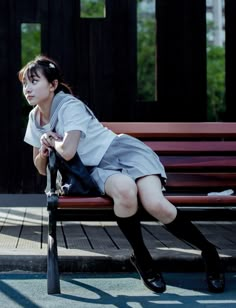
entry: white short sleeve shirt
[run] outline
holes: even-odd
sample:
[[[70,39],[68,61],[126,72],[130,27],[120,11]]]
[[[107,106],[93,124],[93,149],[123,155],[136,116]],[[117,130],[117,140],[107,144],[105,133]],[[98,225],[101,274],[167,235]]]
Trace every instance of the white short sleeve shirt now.
[[[77,151],[84,165],[89,166],[97,166],[106,152],[109,146],[113,140],[116,136],[116,134],[107,128],[103,126],[89,109],[85,105],[83,102],[75,98],[71,101],[71,95],[69,101],[64,103],[58,112],[58,121],[56,125],[55,129],[58,134],[63,137],[65,133],[74,130],[79,130],[81,134],[80,140]],[[40,148],[40,138],[42,134],[39,130],[35,129],[35,125],[32,125],[32,118],[35,118],[37,122],[37,116],[35,117],[29,117],[29,121],[27,127],[25,136],[24,141],[35,147]],[[46,127],[46,131],[50,129],[50,127]],[[35,113],[35,110],[30,111]]]

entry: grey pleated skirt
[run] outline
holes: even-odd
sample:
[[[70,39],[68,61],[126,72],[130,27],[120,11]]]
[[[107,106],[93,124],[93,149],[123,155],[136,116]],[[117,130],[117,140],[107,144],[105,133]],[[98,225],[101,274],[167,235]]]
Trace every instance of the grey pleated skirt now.
[[[132,178],[134,181],[139,178],[144,176],[151,175],[158,175],[164,185],[166,181],[166,174],[163,166],[159,159],[158,155],[142,142],[139,140],[128,135],[123,134],[117,136],[112,142],[102,159],[98,166],[91,168],[91,175],[99,187],[102,193],[105,193],[104,190],[105,183],[109,176],[116,174],[124,174]]]

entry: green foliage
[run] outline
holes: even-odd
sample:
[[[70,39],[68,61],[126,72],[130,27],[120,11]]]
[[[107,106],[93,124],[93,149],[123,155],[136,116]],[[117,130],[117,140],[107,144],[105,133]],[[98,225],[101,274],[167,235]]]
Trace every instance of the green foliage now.
[[[156,43],[155,36],[156,30],[155,17],[153,11],[149,12],[145,12],[142,8],[142,4],[147,3],[153,2],[153,0],[149,1],[145,0],[140,0],[138,4],[138,21],[137,30],[138,34],[137,55],[137,61],[138,59],[137,68],[137,73],[138,95],[138,101],[155,101],[155,75]]]
[[[21,29],[21,37],[22,57],[22,65],[24,65],[29,61],[39,54],[40,54],[41,50],[41,25],[39,24],[22,24]]]
[[[28,62],[41,53],[41,28],[40,24],[27,24],[25,23],[21,25],[21,58],[22,66],[23,66]],[[31,108],[27,102],[23,95],[22,96],[22,127],[25,128],[27,124],[28,120],[28,115]]]
[[[214,31],[214,24],[212,21],[208,21],[207,24],[207,85],[208,121],[221,121],[226,108],[225,103],[225,48],[220,46],[215,46],[210,43],[210,39],[213,35]]]
[[[138,55],[137,53],[138,65],[137,77],[138,83],[138,100],[152,101],[155,100],[155,40],[155,35],[150,35],[155,33],[155,24],[154,19],[144,19],[139,21],[138,28]]]
[[[105,0],[81,0],[80,5],[81,3],[81,17],[85,18],[89,18],[104,17]]]
[[[223,47],[213,46],[208,49],[207,56],[207,87],[208,109],[208,121],[217,121],[221,120],[222,115],[225,111],[225,99],[224,101],[225,95],[225,51]]]

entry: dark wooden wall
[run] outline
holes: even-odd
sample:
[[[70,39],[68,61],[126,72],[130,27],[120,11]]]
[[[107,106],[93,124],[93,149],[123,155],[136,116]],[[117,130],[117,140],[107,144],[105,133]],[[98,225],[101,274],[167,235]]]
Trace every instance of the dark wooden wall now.
[[[201,121],[206,119],[206,38],[206,12],[204,0],[182,1],[169,0],[171,1],[159,0],[156,12],[158,25],[157,29],[158,53],[158,82],[157,86],[158,90],[158,102],[162,109],[162,119],[170,121]]]
[[[21,67],[21,23],[40,23],[42,31],[42,52],[58,60],[65,74],[65,78],[72,87],[75,93],[93,109],[101,121],[206,121],[206,15],[205,0],[156,0],[157,36],[157,90],[158,96],[156,102],[139,102],[136,98],[137,81],[136,76],[137,69],[136,40],[136,0],[106,0],[106,18],[100,18],[92,19],[80,18],[80,0],[0,0],[0,62],[1,72],[0,76],[1,114],[0,193],[24,193],[41,192],[45,185],[45,180],[37,174],[32,162],[32,148],[23,142],[24,130],[21,124],[21,86],[17,79],[17,73]],[[234,76],[236,63],[235,56],[236,0],[226,0],[226,88],[227,120],[235,120],[236,116],[233,112],[235,103]]]

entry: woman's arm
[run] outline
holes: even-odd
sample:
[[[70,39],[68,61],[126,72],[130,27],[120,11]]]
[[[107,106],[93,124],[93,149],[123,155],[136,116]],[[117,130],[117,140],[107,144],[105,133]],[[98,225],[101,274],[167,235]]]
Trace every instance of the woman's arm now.
[[[41,147],[41,149],[34,147],[33,150],[33,161],[35,166],[40,174],[46,176],[46,169],[47,165],[48,151],[43,151]]]
[[[71,131],[67,132],[66,132],[62,140],[52,138],[50,142],[52,147],[66,160],[68,160],[72,159],[77,151],[78,146],[80,138],[80,131],[76,130]]]
[[[73,158],[77,150],[80,138],[80,131],[77,130],[66,132],[63,138],[59,138],[54,132],[48,132],[42,135],[41,140],[41,144],[42,144],[40,149],[35,147],[33,149],[33,158],[34,164],[38,171],[41,175],[46,175],[47,160],[48,156],[48,151],[50,147],[55,149],[65,160],[69,160]]]
[[[41,139],[40,140],[42,146],[41,147],[41,152],[48,152],[48,149],[53,148],[66,160],[69,160],[74,157],[75,154],[77,150],[80,138],[80,131],[78,130],[73,130],[65,133],[66,134],[62,137],[58,136],[56,133],[52,132],[48,132],[42,135]]]

